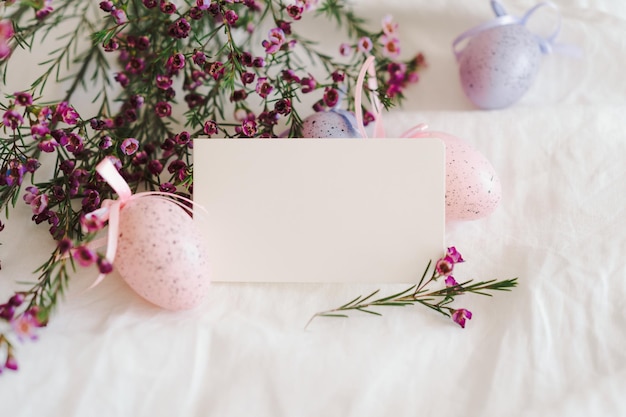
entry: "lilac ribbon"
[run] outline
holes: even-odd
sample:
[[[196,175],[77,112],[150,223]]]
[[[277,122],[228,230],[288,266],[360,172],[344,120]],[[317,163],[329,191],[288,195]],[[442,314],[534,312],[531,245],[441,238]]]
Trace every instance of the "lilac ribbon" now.
[[[479,33],[496,27],[514,24],[525,26],[531,17],[539,10],[546,7],[557,11],[557,21],[554,29],[549,35],[545,37],[535,34],[534,35],[542,53],[546,54],[557,52],[576,57],[581,57],[581,50],[575,46],[571,45],[557,43],[556,40],[561,30],[561,16],[556,5],[549,1],[544,1],[539,3],[531,8],[522,16],[518,17],[508,14],[502,4],[497,0],[491,0],[491,6],[497,18],[477,26],[459,35],[453,42],[453,51],[458,61],[462,52],[459,48],[461,44]]]

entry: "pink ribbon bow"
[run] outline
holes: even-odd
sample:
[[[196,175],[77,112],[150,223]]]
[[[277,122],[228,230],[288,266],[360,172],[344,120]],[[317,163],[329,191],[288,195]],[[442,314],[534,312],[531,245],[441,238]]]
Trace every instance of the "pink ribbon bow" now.
[[[135,199],[149,197],[150,196],[167,200],[172,202],[191,214],[193,213],[193,209],[182,203],[188,203],[195,208],[203,208],[194,204],[192,200],[186,198],[178,195],[174,198],[171,193],[167,193],[158,191],[150,191],[133,194],[128,184],[120,174],[112,162],[109,158],[105,158],[96,166],[96,170],[118,195],[118,200],[112,200],[108,199],[102,202],[101,208],[92,212],[87,214],[87,216],[94,216],[104,223],[108,220],[108,231],[106,241],[107,247],[105,257],[111,264],[113,264],[117,250],[119,234],[120,213],[124,205]],[[100,273],[98,277],[88,289],[90,289],[101,283],[107,274]]]

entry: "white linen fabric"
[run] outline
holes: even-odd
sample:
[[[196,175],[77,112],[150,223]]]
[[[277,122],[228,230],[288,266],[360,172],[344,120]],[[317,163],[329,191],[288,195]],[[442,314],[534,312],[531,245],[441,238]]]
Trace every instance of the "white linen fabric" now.
[[[473,108],[462,93],[450,44],[459,33],[492,17],[487,1],[357,1],[358,12],[376,22],[390,12],[400,24],[404,52],[423,50],[429,62],[420,83],[410,89],[405,106],[384,115],[390,138],[421,122],[464,139],[489,158],[502,180],[503,200],[497,211],[487,219],[448,225],[446,242],[457,247],[467,261],[455,270],[458,279],[520,278],[518,289],[492,297],[464,296],[455,303],[475,313],[465,329],[425,308],[414,307],[380,310],[385,316],[355,315],[348,319],[315,319],[306,331],[302,329],[312,313],[335,306],[377,287],[372,285],[215,283],[206,302],[196,310],[177,313],[162,311],[141,300],[114,274],[92,291],[82,292],[95,274],[79,272],[67,297],[36,342],[19,345],[20,372],[0,375],[0,416],[343,416],[625,416],[626,372],[626,268],[622,259],[626,246],[626,90],[622,67],[626,49],[626,3],[621,1],[557,0],[563,19],[561,41],[579,45],[585,53],[581,59],[560,55],[546,56],[536,82],[521,101],[506,109],[486,112]],[[0,294],[3,298],[17,288],[14,280],[35,279],[30,272],[48,256],[50,247],[46,231],[30,223],[27,206],[15,211],[0,238]],[[511,0],[504,4],[518,15],[536,2]],[[328,34],[319,41],[331,50],[339,43]],[[384,294],[399,289],[395,286],[382,286]]]

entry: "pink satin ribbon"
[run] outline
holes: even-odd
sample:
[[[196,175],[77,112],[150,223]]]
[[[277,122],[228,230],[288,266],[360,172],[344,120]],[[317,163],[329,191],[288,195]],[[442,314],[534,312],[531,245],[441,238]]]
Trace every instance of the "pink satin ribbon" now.
[[[368,88],[370,91],[370,100],[372,104],[372,112],[374,116],[374,127],[373,138],[385,138],[386,135],[382,120],[382,113],[383,107],[376,93],[378,86],[376,75],[374,62],[375,56],[369,56],[364,63],[357,78],[355,94],[355,116],[358,129],[364,139],[369,137],[364,126],[363,117],[362,101],[363,87],[366,73],[369,76],[368,81]],[[398,137],[403,138],[414,138],[428,136],[425,132],[428,126],[422,123],[409,129]]]
[[[171,193],[155,191],[150,191],[133,194],[129,186],[109,158],[105,158],[96,166],[96,170],[118,195],[118,200],[112,200],[108,199],[102,202],[101,208],[88,214],[96,217],[103,222],[108,221],[108,229],[106,243],[107,247],[105,257],[112,265],[117,251],[119,232],[120,213],[125,204],[136,199],[148,197],[154,197],[163,199],[172,202],[191,214],[195,211],[182,202],[191,204],[195,208],[204,209],[194,204],[192,200],[176,195],[174,198]],[[93,288],[102,282],[107,274],[100,273],[98,277],[88,289]]]

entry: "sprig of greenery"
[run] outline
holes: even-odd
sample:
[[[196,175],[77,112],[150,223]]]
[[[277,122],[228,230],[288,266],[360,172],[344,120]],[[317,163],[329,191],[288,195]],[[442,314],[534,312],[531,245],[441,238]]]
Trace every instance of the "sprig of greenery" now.
[[[338,307],[316,313],[309,320],[305,326],[305,330],[316,317],[349,318],[348,312],[360,312],[379,316],[383,315],[371,308],[380,307],[402,307],[420,304],[447,317],[452,317],[456,309],[450,306],[456,297],[467,294],[475,294],[487,296],[493,296],[488,292],[499,291],[510,291],[518,285],[517,278],[501,280],[475,281],[471,280],[451,285],[438,289],[429,288],[444,276],[433,266],[429,280],[425,280],[433,262],[429,262],[419,282],[399,292],[379,298],[374,297],[380,293],[379,288],[366,296],[361,295]]]

